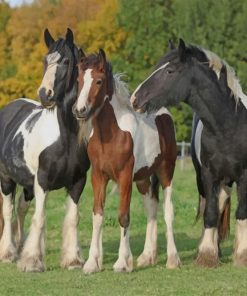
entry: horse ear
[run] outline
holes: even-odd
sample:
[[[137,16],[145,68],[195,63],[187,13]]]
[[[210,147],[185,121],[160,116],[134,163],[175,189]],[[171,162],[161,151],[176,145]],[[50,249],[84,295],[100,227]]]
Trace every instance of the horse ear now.
[[[86,56],[83,50],[81,49],[83,48],[79,48],[79,61],[85,57],[86,57]]]
[[[55,41],[51,35],[48,29],[46,28],[44,32],[44,40],[47,47],[48,49]]]
[[[182,41],[184,40],[180,38],[179,41],[178,51],[180,59],[181,62],[185,62],[186,60],[186,46],[184,41]]]
[[[65,39],[69,46],[72,46],[74,42],[74,38],[72,30],[69,28],[67,28],[67,31]]]
[[[102,69],[104,69],[106,62],[106,55],[103,49],[99,49],[99,53],[100,65]]]
[[[171,39],[169,39],[168,44],[169,49],[171,50],[175,49],[175,46]]]

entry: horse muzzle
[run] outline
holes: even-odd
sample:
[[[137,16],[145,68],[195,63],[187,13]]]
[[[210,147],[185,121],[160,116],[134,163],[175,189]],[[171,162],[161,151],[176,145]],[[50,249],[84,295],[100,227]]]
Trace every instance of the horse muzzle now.
[[[135,95],[132,95],[130,101],[133,108],[137,113],[144,113],[146,111],[146,107],[145,104],[141,105],[142,104],[139,104],[138,100]]]
[[[90,115],[90,110],[87,109],[89,108],[84,107],[78,110],[75,104],[72,108],[72,112],[74,116],[77,120],[86,121],[89,119]]]
[[[52,90],[48,90],[47,92],[46,88],[43,87],[39,89],[38,94],[39,97],[41,102],[42,106],[47,109],[53,109],[55,107],[56,103],[55,99],[54,98],[54,92]]]

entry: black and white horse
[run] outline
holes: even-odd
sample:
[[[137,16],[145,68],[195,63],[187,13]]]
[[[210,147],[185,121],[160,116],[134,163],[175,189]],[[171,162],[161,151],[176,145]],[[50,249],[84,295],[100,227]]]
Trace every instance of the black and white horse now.
[[[68,198],[67,211],[63,228],[63,241],[61,266],[71,268],[81,265],[80,250],[77,235],[78,211],[77,207],[81,193],[85,185],[87,171],[90,165],[87,154],[85,145],[78,146],[78,125],[72,114],[72,107],[77,97],[77,65],[79,57],[79,51],[73,42],[73,32],[68,29],[65,39],[59,39],[55,41],[46,29],[44,34],[45,42],[49,50],[45,58],[45,73],[38,92],[42,105],[32,100],[20,99],[8,104],[0,113],[0,170],[1,192],[3,199],[3,207],[4,229],[0,244],[0,259],[12,261],[16,258],[16,248],[12,240],[11,226],[12,202],[15,192],[16,184],[23,186],[25,192],[18,207],[19,227],[23,222],[23,217],[27,207],[27,201],[35,197],[36,204],[29,235],[24,244],[18,264],[19,268],[24,271],[44,271],[44,228],[45,218],[44,207],[47,193],[52,190],[64,187],[68,190]]]
[[[222,188],[236,181],[238,197],[238,205],[236,213],[236,236],[234,254],[234,264],[247,266],[247,109],[247,97],[243,92],[233,70],[215,54],[204,49],[194,46],[186,46],[184,42],[180,40],[179,47],[164,56],[157,65],[155,70],[144,82],[140,84],[131,97],[132,105],[136,110],[149,112],[162,106],[174,105],[182,101],[190,105],[202,121],[203,125],[201,136],[200,160],[201,164],[201,179],[206,201],[204,215],[204,230],[198,251],[197,264],[204,266],[216,266],[219,262],[218,238],[219,202],[218,197]]]

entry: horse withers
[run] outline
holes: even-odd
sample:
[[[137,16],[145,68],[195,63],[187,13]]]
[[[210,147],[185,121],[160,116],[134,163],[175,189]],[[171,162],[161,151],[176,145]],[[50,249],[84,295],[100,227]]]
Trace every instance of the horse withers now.
[[[143,196],[144,203],[147,214],[147,224],[146,237],[144,249],[137,261],[138,266],[150,265],[155,263],[157,254],[157,218],[159,181],[165,193],[164,198],[164,214],[167,227],[167,268],[177,268],[181,263],[175,246],[172,223],[173,219],[172,188],[172,181],[177,153],[174,127],[172,119],[168,111],[164,108],[148,116],[136,114],[130,107],[128,89],[118,75],[113,76],[111,65],[106,59],[104,51],[100,49],[99,54],[84,56],[79,66],[79,83],[78,98],[73,108],[74,113],[77,119],[93,127],[88,139],[88,153],[92,166],[92,182],[94,194],[93,217],[93,234],[88,259],[83,267],[85,274],[102,270],[103,253],[102,248],[102,226],[106,193],[106,187],[110,178],[118,184],[120,193],[120,203],[118,216],[121,233],[121,237],[118,258],[114,266],[114,271],[131,271],[133,267],[132,256],[129,243],[130,206],[132,190],[132,182],[135,181],[139,191]]]
[[[18,263],[19,268],[23,271],[41,271],[45,270],[44,261],[44,238],[45,216],[44,208],[46,197],[49,191],[65,187],[68,193],[67,211],[63,228],[63,241],[61,265],[68,268],[81,267],[82,262],[77,234],[78,212],[78,202],[86,181],[86,174],[90,164],[87,154],[85,145],[78,146],[78,125],[72,113],[72,108],[77,96],[77,64],[79,60],[79,50],[74,44],[72,31],[68,29],[65,39],[54,40],[47,29],[44,34],[45,42],[49,50],[45,58],[45,70],[43,79],[38,92],[42,105],[32,100],[20,99],[13,102],[0,111],[0,138],[1,142],[0,157],[0,170],[1,192],[3,199],[3,210],[4,226],[3,233],[0,243],[0,260],[13,259],[16,255],[16,247],[12,240],[11,220],[12,212],[12,200],[15,193],[16,184],[23,185],[25,196],[21,199],[18,216],[22,218],[19,224],[23,224],[24,214],[28,200],[35,196],[36,203],[29,234],[22,249]]]
[[[150,112],[163,106],[175,105],[182,101],[190,105],[203,124],[200,142],[200,152],[198,156],[202,185],[206,201],[204,213],[204,229],[199,246],[196,262],[201,266],[213,267],[219,264],[218,232],[217,228],[220,222],[220,190],[235,182],[237,186],[238,204],[236,215],[236,230],[234,254],[233,259],[235,265],[247,266],[247,175],[247,97],[243,92],[238,80],[232,68],[214,53],[199,47],[190,45],[186,46],[184,41],[180,39],[179,46],[164,56],[157,64],[154,71],[144,82],[140,84],[131,97],[132,106],[140,112]],[[229,193],[223,191],[224,197]]]

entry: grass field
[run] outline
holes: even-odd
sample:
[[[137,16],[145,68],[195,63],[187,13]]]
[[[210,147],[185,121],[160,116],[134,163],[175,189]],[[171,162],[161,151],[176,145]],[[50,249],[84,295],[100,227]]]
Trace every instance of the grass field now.
[[[178,161],[174,179],[173,199],[175,207],[175,239],[182,263],[182,267],[178,270],[167,270],[165,266],[166,254],[165,250],[166,244],[162,208],[160,204],[158,224],[158,262],[155,266],[142,269],[135,268],[131,274],[117,274],[113,272],[112,267],[117,258],[119,239],[119,229],[117,220],[118,194],[107,197],[106,204],[103,237],[104,255],[104,270],[100,273],[87,276],[83,274],[81,270],[64,271],[59,267],[60,258],[61,232],[65,209],[65,192],[61,190],[51,193],[48,198],[46,208],[46,263],[47,271],[39,274],[22,273],[17,271],[16,264],[8,264],[0,263],[0,295],[74,295],[168,295],[247,295],[247,269],[233,267],[231,259],[234,234],[234,213],[236,206],[236,199],[234,193],[233,200],[231,223],[231,236],[222,246],[223,255],[221,267],[214,269],[205,269],[194,266],[193,261],[201,231],[201,222],[193,225],[197,204],[197,195],[194,171],[190,162],[186,163],[183,172]],[[131,207],[131,232],[130,240],[134,261],[142,251],[144,242],[146,221],[142,200],[134,189]],[[80,203],[80,240],[84,257],[87,258],[91,235],[92,188],[89,180]],[[26,222],[26,230],[28,228],[33,210],[33,206],[29,212]]]

